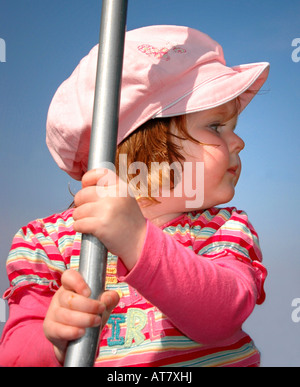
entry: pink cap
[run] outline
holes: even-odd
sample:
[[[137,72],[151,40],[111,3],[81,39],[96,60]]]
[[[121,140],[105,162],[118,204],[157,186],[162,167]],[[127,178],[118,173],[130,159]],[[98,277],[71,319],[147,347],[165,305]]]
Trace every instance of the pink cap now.
[[[258,91],[267,79],[270,63],[256,63],[231,67],[227,67],[221,46],[204,33],[187,27],[161,25],[146,27],[127,32],[125,45],[118,138],[119,143],[145,122],[153,118],[173,116],[214,108],[240,96],[242,111],[253,97],[253,93],[243,93],[248,90]],[[78,181],[87,170],[90,133],[92,121],[94,94],[98,49],[97,44],[80,63],[69,78],[59,87],[50,105],[47,123],[47,145],[58,166]]]

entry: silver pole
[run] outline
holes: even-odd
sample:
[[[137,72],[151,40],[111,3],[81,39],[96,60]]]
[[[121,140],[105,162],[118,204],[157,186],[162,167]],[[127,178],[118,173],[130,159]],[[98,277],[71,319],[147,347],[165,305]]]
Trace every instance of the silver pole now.
[[[109,167],[109,163],[114,164],[116,151],[122,71],[128,0],[103,0],[99,44],[99,49],[96,82],[92,128],[91,133],[88,170],[102,167]],[[98,299],[99,295],[104,291],[106,270],[107,250],[103,244],[93,235],[85,234],[82,239],[79,270],[92,291],[91,298]],[[94,365],[100,332],[100,327],[86,329],[85,335],[81,338],[69,343],[64,364],[65,367],[90,367]]]

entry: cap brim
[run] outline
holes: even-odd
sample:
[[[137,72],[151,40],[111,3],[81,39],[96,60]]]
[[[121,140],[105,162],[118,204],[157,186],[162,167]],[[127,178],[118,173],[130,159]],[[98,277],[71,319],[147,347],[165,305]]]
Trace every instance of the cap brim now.
[[[268,76],[270,64],[266,62],[256,63],[237,66],[230,68],[223,66],[226,71],[204,83],[201,83],[201,74],[195,79],[193,87],[189,90],[180,98],[171,102],[155,114],[152,118],[165,117],[170,117],[210,109],[219,106],[239,97],[240,101],[240,109],[239,113],[247,106],[264,84]]]

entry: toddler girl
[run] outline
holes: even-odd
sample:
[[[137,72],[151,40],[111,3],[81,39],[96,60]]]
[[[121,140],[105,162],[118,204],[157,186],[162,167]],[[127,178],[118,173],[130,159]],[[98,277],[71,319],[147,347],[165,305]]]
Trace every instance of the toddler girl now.
[[[175,26],[151,26],[128,32],[126,37],[117,150],[115,183],[105,187],[106,169],[86,172],[92,116],[97,54],[97,45],[80,63],[68,80],[61,85],[54,97],[49,110],[47,126],[47,144],[58,165],[75,179],[82,180],[82,188],[74,197],[74,207],[62,213],[34,221],[16,233],[7,263],[10,286],[4,296],[10,305],[10,315],[1,339],[0,366],[59,366],[63,364],[68,341],[81,337],[87,327],[103,325],[95,366],[259,366],[260,355],[252,340],[242,329],[242,325],[252,312],[255,305],[264,302],[263,286],[266,275],[256,232],[244,212],[232,207],[215,207],[231,200],[241,171],[239,154],[245,143],[235,132],[238,116],[262,86],[268,75],[269,63],[259,63],[230,67],[226,66],[221,46],[206,35],[191,28]],[[88,299],[90,292],[78,271],[81,233],[91,233],[100,239],[109,250],[105,292],[99,300]],[[115,195],[105,195],[113,186]]]

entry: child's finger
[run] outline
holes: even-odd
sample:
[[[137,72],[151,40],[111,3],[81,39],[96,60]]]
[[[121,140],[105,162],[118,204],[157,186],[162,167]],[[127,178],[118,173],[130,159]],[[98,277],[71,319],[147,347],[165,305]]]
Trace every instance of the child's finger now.
[[[59,299],[59,305],[65,309],[72,310],[84,313],[88,313],[92,314],[99,315],[103,313],[106,307],[106,305],[102,302],[88,298],[70,291],[66,290],[60,294]]]
[[[117,176],[112,170],[105,168],[97,168],[99,169],[94,169],[89,171],[85,173],[82,179],[82,187],[84,188],[90,186],[95,186],[101,184],[101,180],[103,185],[111,185],[116,184],[117,180],[118,180]]]
[[[85,187],[85,188],[77,192],[75,196],[74,197],[74,201],[75,209],[80,206],[84,203],[85,203],[91,200],[88,199],[93,195],[93,190],[94,192],[96,188],[92,187]],[[90,192],[91,190],[92,192]]]
[[[88,171],[83,175],[82,180],[82,187],[84,188],[90,186],[94,186],[96,185],[98,180],[100,177],[100,169],[95,169]]]
[[[118,293],[114,291],[105,291],[101,296],[100,298],[101,302],[105,304],[106,306],[105,312],[102,315],[102,327],[106,324],[108,320],[110,315],[114,308],[118,305],[120,298]]]
[[[120,298],[119,294],[115,291],[109,290],[111,291],[105,291],[100,297],[100,299],[101,303],[105,304],[106,308],[106,311],[109,313],[118,305]]]
[[[84,313],[64,308],[58,308],[56,311],[56,323],[75,327],[80,328],[84,328],[100,326],[102,320],[100,315],[93,314],[89,313]]]
[[[103,238],[103,233],[101,232],[105,232],[105,230],[99,229],[99,221],[97,218],[93,217],[84,217],[86,218],[78,219],[74,224],[74,230],[77,232],[84,234],[92,234],[94,235],[101,240],[102,236]]]
[[[60,323],[57,323],[53,324],[48,324],[46,331],[45,329],[45,334],[47,338],[51,341],[54,337],[56,342],[56,340],[61,340],[67,343],[67,342],[75,340],[81,338],[85,333],[85,328],[81,328],[73,326],[61,324]]]
[[[63,287],[67,290],[69,290],[81,295],[85,297],[89,297],[91,293],[91,292],[88,286],[84,280],[80,273],[74,270],[66,270],[63,274],[61,278],[61,280]]]
[[[73,214],[73,218],[75,221],[76,222],[77,220],[89,217],[93,217],[97,216],[97,213],[95,212],[95,208],[94,204],[90,202],[91,203],[86,203],[82,204],[74,209]]]

